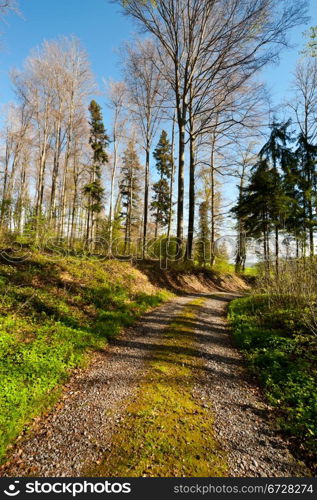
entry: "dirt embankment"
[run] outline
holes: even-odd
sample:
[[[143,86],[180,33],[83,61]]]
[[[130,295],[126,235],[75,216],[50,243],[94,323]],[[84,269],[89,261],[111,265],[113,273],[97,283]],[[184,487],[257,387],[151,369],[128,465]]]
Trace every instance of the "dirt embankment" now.
[[[168,289],[177,294],[206,294],[216,292],[239,292],[244,293],[249,290],[249,284],[241,277],[237,275],[229,273],[222,273],[215,271],[200,269],[193,269],[186,271],[175,269],[161,269],[158,263],[154,263],[149,261],[140,262],[135,265],[142,273],[146,275],[151,283],[158,287]]]

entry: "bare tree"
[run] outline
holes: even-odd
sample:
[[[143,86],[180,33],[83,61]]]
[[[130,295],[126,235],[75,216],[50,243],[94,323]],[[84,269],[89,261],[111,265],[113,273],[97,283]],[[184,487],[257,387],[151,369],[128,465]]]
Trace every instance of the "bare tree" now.
[[[2,198],[0,214],[0,223],[2,227],[8,223],[10,225],[12,218],[11,214],[13,205],[12,194],[15,178],[21,159],[22,152],[24,151],[30,130],[31,120],[31,116],[29,111],[25,105],[19,106],[11,105],[8,112],[6,129],[5,130],[5,150]]]
[[[299,131],[299,145],[302,167],[301,178],[302,176],[302,192],[304,208],[308,222],[309,243],[311,256],[314,256],[314,228],[316,224],[315,208],[317,201],[317,177],[315,165],[316,151],[313,153],[314,145],[317,135],[317,59],[314,57],[309,57],[298,62],[295,72],[293,85],[295,93],[295,97],[292,101],[288,103],[294,114]]]
[[[285,34],[287,30],[303,21],[307,8],[307,1],[244,0],[158,0],[154,2],[141,0],[126,0],[123,4],[126,13],[138,21],[143,29],[151,33],[159,42],[158,57],[161,68],[165,68],[164,75],[174,91],[179,133],[178,196],[177,237],[183,240],[184,184],[185,140],[185,129],[188,119],[189,106],[193,81],[197,81],[204,85],[212,76],[213,80],[234,67],[259,68],[276,57],[281,47],[286,44]]]
[[[127,101],[128,99],[126,85],[122,82],[110,81],[109,83],[105,82],[107,87],[108,105],[112,112],[112,129],[111,140],[112,146],[111,179],[110,191],[109,214],[109,247],[111,250],[113,235],[114,200],[116,179],[118,170],[119,158],[120,144],[124,136],[127,119],[126,111]]]
[[[46,42],[28,58],[22,71],[13,70],[12,79],[18,99],[17,104],[10,107],[5,127],[1,135],[3,147],[0,153],[3,157],[3,164],[0,212],[1,225],[5,230],[16,231],[22,234],[26,226],[35,231],[35,241],[39,243],[41,235],[52,234],[62,237],[73,244],[85,226],[79,222],[79,216],[84,219],[87,213],[82,189],[87,183],[87,153],[89,149],[88,108],[88,96],[94,88],[94,84],[86,54],[81,48],[79,42],[73,38],[62,38],[56,41]]]
[[[79,42],[73,38],[62,38],[57,41],[46,42],[28,58],[23,71],[13,71],[12,78],[21,108],[26,110],[31,119],[34,135],[33,151],[36,168],[36,177],[35,190],[36,196],[34,208],[36,240],[39,240],[41,220],[47,217],[50,227],[56,231],[62,236],[69,234],[70,220],[69,211],[66,206],[66,202],[71,203],[71,198],[67,193],[69,189],[69,179],[72,174],[69,170],[71,156],[77,152],[77,129],[82,130],[82,124],[87,118],[87,99],[90,92],[94,88],[94,84],[86,54],[81,48]]]
[[[0,0],[0,19],[1,21],[5,18],[3,17],[7,15],[11,12],[17,12],[18,6],[17,1],[15,0]]]
[[[126,87],[128,92],[131,110],[140,130],[142,138],[142,144],[145,151],[145,174],[144,197],[143,232],[143,258],[146,250],[148,218],[149,196],[150,156],[152,143],[162,116],[162,105],[166,98],[165,83],[155,61],[156,55],[156,49],[153,41],[136,39],[132,45],[125,44],[125,59],[124,63]]]

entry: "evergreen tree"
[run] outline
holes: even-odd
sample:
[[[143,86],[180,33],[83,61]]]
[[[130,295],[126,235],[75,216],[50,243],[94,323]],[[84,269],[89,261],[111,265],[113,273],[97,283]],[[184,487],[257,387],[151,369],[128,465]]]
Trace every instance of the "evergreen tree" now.
[[[159,142],[153,154],[156,161],[156,165],[157,171],[160,177],[158,181],[153,186],[153,194],[151,206],[155,221],[155,237],[157,237],[159,227],[163,228],[167,226],[169,221],[170,213],[172,209],[170,202],[170,180],[172,175],[173,163],[172,147],[167,137],[167,133],[163,130],[161,134]]]
[[[269,239],[270,231],[276,226],[276,212],[278,208],[278,200],[282,193],[281,180],[277,170],[271,167],[267,159],[259,159],[258,163],[253,167],[249,185],[243,189],[239,202],[232,210],[243,223],[247,235],[256,238],[263,237],[263,244],[264,258],[267,270],[269,267],[269,260],[270,256]]]
[[[125,221],[125,240],[124,249],[125,253],[130,252],[132,231],[138,224],[140,216],[140,199],[139,195],[140,191],[140,175],[141,167],[137,153],[135,149],[134,142],[130,140],[123,156],[123,164],[121,170],[121,176],[120,189],[122,200],[122,207],[124,211],[122,215]]]
[[[308,138],[304,134],[300,134],[297,144],[296,156],[298,164],[298,177],[299,199],[302,209],[302,226],[304,230],[304,240],[306,240],[306,234],[308,231],[309,239],[310,256],[314,256],[314,231],[317,225],[317,216],[316,212],[317,200],[317,175],[316,171],[317,155],[317,146],[311,144]]]
[[[102,166],[108,162],[108,158],[106,150],[109,144],[109,140],[103,122],[101,108],[96,101],[92,100],[89,107],[90,116],[91,118],[89,122],[90,126],[90,134],[89,143],[93,151],[92,160],[92,164],[90,168],[90,178],[89,183],[84,186],[83,190],[88,199],[87,208],[88,215],[87,218],[87,226],[86,235],[87,241],[92,240],[94,236],[95,224],[95,217],[102,211],[102,202],[104,194],[104,190],[101,179],[102,175]]]
[[[279,231],[286,228],[287,224],[286,222],[288,217],[291,200],[287,195],[284,182],[284,175],[289,167],[289,163],[292,159],[292,154],[288,146],[292,139],[288,131],[291,122],[289,120],[284,123],[279,123],[274,120],[271,126],[271,131],[269,139],[260,151],[259,155],[261,159],[266,159],[270,166],[271,170],[271,180],[276,183],[272,185],[273,189],[271,199],[270,214],[270,218],[274,228],[275,236],[275,253],[276,271],[278,274],[279,268]],[[291,182],[289,177],[288,182]]]

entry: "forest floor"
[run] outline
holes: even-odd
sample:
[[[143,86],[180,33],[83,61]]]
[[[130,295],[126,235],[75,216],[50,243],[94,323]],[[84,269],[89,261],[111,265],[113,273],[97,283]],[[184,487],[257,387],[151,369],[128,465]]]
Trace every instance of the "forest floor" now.
[[[310,473],[292,456],[287,443],[274,428],[271,411],[256,383],[247,372],[243,358],[233,344],[226,320],[227,305],[235,297],[233,293],[218,293],[212,294],[193,294],[178,297],[146,314],[137,323],[96,353],[88,368],[79,371],[71,377],[60,400],[49,413],[34,420],[30,429],[20,437],[8,455],[7,461],[0,469],[0,476],[81,476],[86,475],[115,477],[140,476],[225,476],[268,477],[304,476]]]

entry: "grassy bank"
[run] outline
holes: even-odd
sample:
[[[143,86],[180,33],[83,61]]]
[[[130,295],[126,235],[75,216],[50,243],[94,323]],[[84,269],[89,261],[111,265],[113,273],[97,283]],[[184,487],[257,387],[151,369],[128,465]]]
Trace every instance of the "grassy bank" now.
[[[118,428],[112,445],[111,452],[99,466],[87,471],[87,475],[113,477],[205,477],[226,476],[227,469],[225,453],[221,450],[214,436],[212,414],[192,397],[195,381],[193,371],[201,361],[194,356],[195,338],[192,324],[204,300],[198,299],[188,304],[167,329],[160,345],[154,350],[146,378],[142,384],[134,401],[128,406],[125,418]]]
[[[258,376],[266,391],[267,398],[272,405],[277,408],[278,420],[281,429],[287,432],[289,436],[294,438],[305,451],[311,461],[316,463],[317,449],[317,350],[316,337],[307,331],[307,326],[302,322],[300,312],[295,308],[277,307],[273,305],[268,295],[254,295],[247,298],[238,299],[231,303],[229,313],[235,339],[239,347],[244,351],[252,372]]]
[[[0,263],[0,374],[1,378],[0,399],[0,458],[3,458],[8,443],[15,438],[30,419],[51,405],[58,396],[58,387],[67,377],[72,369],[87,362],[89,351],[103,347],[109,338],[117,334],[121,328],[127,326],[148,309],[171,297],[168,293],[154,287],[142,273],[135,269],[128,263],[113,261],[104,262],[77,258],[60,258],[34,253],[24,262],[14,264],[5,262]]]

